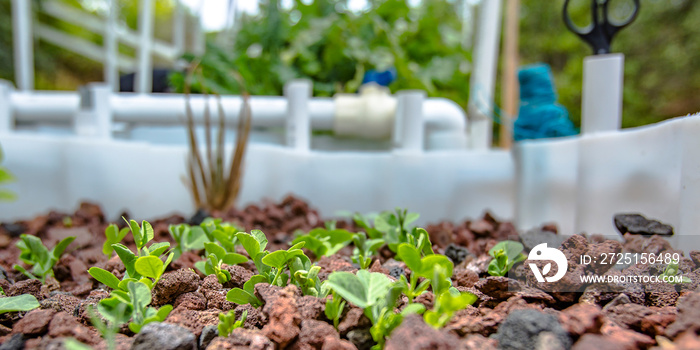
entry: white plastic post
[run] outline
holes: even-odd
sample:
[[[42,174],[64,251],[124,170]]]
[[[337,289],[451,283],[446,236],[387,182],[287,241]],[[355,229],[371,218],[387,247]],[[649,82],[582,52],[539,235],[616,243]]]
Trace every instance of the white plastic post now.
[[[619,130],[621,126],[622,104],[622,93],[624,70],[624,54],[612,54],[589,56],[584,59],[583,78],[582,113],[582,134],[588,134],[596,132]]]
[[[80,88],[81,101],[80,102],[80,109],[75,118],[74,123],[74,128],[77,135],[86,137],[105,138],[111,138],[112,122],[112,112],[110,106],[110,96],[112,93],[110,85],[102,83],[92,83]]]
[[[177,54],[178,58],[181,56],[184,51],[185,35],[185,26],[186,24],[184,7],[181,0],[175,0],[175,15],[173,21],[173,45]]]
[[[118,44],[116,32],[117,30],[116,24],[118,15],[118,10],[119,8],[117,0],[108,0],[109,13],[105,25],[105,30],[103,35],[105,55],[104,64],[104,79],[112,91],[119,91],[118,51]]]
[[[467,114],[470,120],[469,127],[469,148],[474,149],[487,149],[491,147],[492,129],[492,121],[490,114],[493,108],[497,61],[500,37],[501,19],[501,0],[483,0],[480,6],[479,14],[478,31],[474,51],[473,67],[470,82],[470,90]]]
[[[153,0],[140,0],[139,25],[140,39],[138,55],[139,55],[139,68],[136,75],[137,83],[135,87],[135,91],[141,93],[150,93],[152,90],[152,58],[151,54],[153,42],[154,16],[154,7]]]
[[[423,105],[426,95],[425,91],[419,90],[406,90],[397,92],[397,111],[395,129],[395,135],[398,135],[398,140],[395,136],[394,140],[399,142],[395,146],[395,150],[400,152],[417,153],[422,152],[424,148],[424,138]]]
[[[294,80],[286,84],[284,88],[284,94],[287,99],[286,138],[287,146],[293,148],[298,151],[306,151],[310,150],[310,135],[311,129],[309,109],[309,100],[312,94],[312,85],[311,81],[303,79]]]
[[[13,111],[13,107],[11,102],[11,98],[10,94],[13,88],[9,82],[4,80],[0,80],[0,133],[12,131],[14,124]]]
[[[34,65],[31,20],[31,0],[12,0],[13,30],[14,63],[15,67],[15,81],[19,90],[24,91],[30,91],[34,89]]]

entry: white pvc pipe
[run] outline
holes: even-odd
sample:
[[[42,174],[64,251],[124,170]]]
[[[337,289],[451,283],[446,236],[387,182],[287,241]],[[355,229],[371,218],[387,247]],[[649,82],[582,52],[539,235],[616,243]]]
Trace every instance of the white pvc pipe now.
[[[308,151],[310,148],[310,133],[311,129],[309,111],[309,102],[312,92],[312,83],[308,80],[294,80],[284,85],[284,94],[287,99],[286,134],[286,139],[287,146],[299,151]]]
[[[470,120],[469,131],[469,146],[473,149],[488,149],[491,145],[492,123],[491,116],[484,113],[490,113],[493,108],[497,61],[499,46],[501,19],[501,0],[483,0],[479,10],[479,20],[477,38],[474,50],[473,67],[470,82],[470,92],[468,106],[468,115]]]
[[[185,10],[181,0],[176,0],[175,9],[175,15],[173,21],[173,37],[172,39],[174,48],[178,59],[184,52],[186,21],[185,14]]]
[[[31,0],[12,0],[13,29],[13,45],[14,51],[15,81],[18,88],[23,91],[30,91],[34,89],[34,75],[33,40],[31,24],[32,23],[31,6]]]
[[[583,78],[582,111],[581,130],[583,134],[608,131],[616,131],[620,129],[622,117],[622,93],[624,74],[624,54],[612,54],[588,56],[584,59]]]
[[[397,92],[397,113],[396,117],[397,125],[395,132],[399,134],[397,150],[414,153],[423,151],[424,145],[423,103],[426,95],[425,91],[419,90],[406,90]]]
[[[110,95],[110,105],[114,121],[139,124],[166,125],[176,125],[182,123],[185,117],[185,100],[182,94],[153,94],[115,93]],[[9,97],[15,119],[19,122],[71,122],[79,109],[80,97],[76,92],[56,91],[39,91],[29,94],[12,91]],[[462,109],[453,101],[443,98],[427,98],[423,104],[423,111],[425,127],[428,131],[448,131],[458,133],[464,133],[466,129],[466,118]],[[281,127],[285,125],[285,115],[287,111],[287,99],[277,96],[252,96],[250,99],[253,127]],[[332,98],[322,97],[309,98],[308,108],[312,130],[333,130],[335,104]],[[239,96],[221,96],[221,103],[227,117],[226,123],[231,126],[236,124],[242,101]],[[202,95],[192,95],[190,99],[195,123],[203,123],[205,99]],[[208,101],[211,111],[216,111],[218,107],[215,97],[210,97]]]
[[[119,90],[118,52],[117,29],[116,31],[119,5],[117,0],[108,0],[109,11],[103,35],[104,45],[104,52],[105,56],[104,61],[104,78],[111,90],[115,92]]]
[[[152,90],[152,65],[151,50],[153,42],[154,10],[153,0],[140,0],[139,26],[140,36],[140,42],[138,54],[139,58],[139,68],[136,77],[135,91],[141,93],[150,93]]]

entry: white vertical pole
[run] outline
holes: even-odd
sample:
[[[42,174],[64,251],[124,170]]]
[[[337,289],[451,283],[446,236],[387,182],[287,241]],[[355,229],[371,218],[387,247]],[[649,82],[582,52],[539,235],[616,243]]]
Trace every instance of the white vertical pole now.
[[[14,125],[13,110],[13,106],[11,102],[11,98],[12,86],[9,82],[4,80],[0,80],[0,133],[12,131]]]
[[[588,56],[584,59],[583,78],[582,113],[582,134],[588,134],[596,132],[619,130],[621,126],[622,104],[622,93],[624,70],[624,54],[612,54]]]
[[[284,94],[287,99],[286,134],[286,140],[287,146],[299,151],[308,151],[310,148],[310,136],[311,128],[309,108],[309,100],[312,94],[312,85],[311,81],[303,79],[297,79],[285,84],[284,89]]]
[[[152,58],[151,51],[153,38],[154,16],[154,5],[153,0],[140,0],[139,25],[140,37],[139,54],[139,69],[136,75],[137,83],[135,87],[136,92],[143,93],[150,93],[152,90]]]
[[[399,136],[399,142],[396,146],[396,151],[415,153],[423,152],[424,146],[424,130],[423,105],[426,95],[425,91],[419,90],[406,90],[397,92],[397,107],[396,124],[398,127],[395,131]]]
[[[501,0],[483,0],[479,10],[478,31],[476,43],[474,50],[473,68],[470,81],[470,90],[468,106],[469,128],[469,148],[474,149],[487,149],[491,147],[492,131],[492,121],[491,116],[494,104],[494,93],[500,36],[501,20]]]
[[[109,85],[100,83],[92,83],[81,87],[79,91],[81,96],[81,106],[74,120],[74,129],[77,135],[86,137],[107,138],[111,138],[112,134],[112,114],[110,102],[110,96],[113,94]]]
[[[30,91],[34,89],[34,69],[33,46],[33,39],[31,27],[32,18],[31,11],[31,0],[12,0],[13,30],[15,77],[15,81],[19,90],[24,91]]]
[[[104,64],[104,80],[113,92],[119,91],[118,51],[118,40],[116,32],[116,24],[118,16],[118,0],[107,0],[108,2],[109,11],[103,35],[105,55]]]
[[[176,4],[175,15],[173,22],[173,43],[178,57],[182,55],[184,51],[185,35],[185,14],[184,7],[180,0],[175,0]]]

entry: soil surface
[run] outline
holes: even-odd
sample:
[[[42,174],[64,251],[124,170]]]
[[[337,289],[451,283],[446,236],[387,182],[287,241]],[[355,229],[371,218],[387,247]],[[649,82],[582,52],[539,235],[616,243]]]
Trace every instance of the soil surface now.
[[[553,224],[519,235],[511,223],[498,220],[487,213],[481,218],[460,223],[443,222],[426,226],[435,251],[449,257],[455,264],[453,284],[458,290],[474,292],[479,298],[474,304],[458,312],[444,328],[438,330],[428,326],[420,315],[408,316],[387,340],[385,349],[665,349],[700,349],[700,252],[675,251],[662,237],[625,234],[621,241],[606,239],[600,236],[562,235]],[[202,252],[188,252],[172,263],[153,291],[153,306],[169,304],[175,307],[164,323],[148,324],[137,336],[124,327],[115,341],[118,349],[336,349],[368,349],[374,344],[369,331],[371,324],[360,309],[353,306],[346,307],[337,330],[324,314],[325,300],[303,295],[296,286],[278,287],[258,283],[254,290],[264,306],[238,305],[225,300],[228,289],[241,286],[257,271],[252,263],[227,267],[233,279],[222,286],[214,276],[205,276],[193,269]],[[97,349],[106,349],[106,345],[90,321],[86,308],[109,295],[108,288],[95,280],[87,272],[88,267],[99,266],[122,278],[125,268],[117,256],[109,260],[102,252],[105,228],[112,222],[124,227],[124,220],[105,217],[98,205],[83,202],[75,213],[51,212],[29,220],[0,224],[0,285],[8,296],[30,293],[40,301],[41,307],[29,312],[0,314],[0,349],[59,349],[68,336]],[[150,221],[155,229],[155,241],[172,241],[167,226],[185,222],[196,224],[209,215],[233,222],[247,230],[260,229],[268,236],[270,251],[288,248],[296,230],[307,231],[324,223],[318,212],[300,199],[290,196],[278,203],[268,202],[226,212],[200,213],[190,218],[175,215]],[[492,277],[486,271],[490,260],[489,249],[502,240],[523,241],[527,251],[536,242],[549,242],[549,247],[559,247],[568,260],[568,275],[555,283],[538,283],[528,266],[518,263],[507,277]],[[580,282],[580,275],[659,275],[664,267],[658,264],[630,264],[621,268],[603,264],[581,264],[580,255],[596,257],[614,253],[642,253],[680,253],[679,272],[691,279],[691,283],[650,285],[619,283],[614,286]],[[48,248],[69,235],[77,237],[54,268],[55,278],[42,285],[38,280],[29,280],[11,267],[18,262],[19,250],[15,245],[21,232],[38,236]],[[358,266],[351,262],[351,247],[346,247],[334,256],[318,259],[321,281],[334,271],[356,271]],[[384,247],[369,269],[373,272],[382,272],[394,279],[407,272],[404,264],[395,260],[392,252]],[[218,314],[231,310],[248,314],[244,327],[235,329],[229,337],[217,337]],[[430,309],[435,299],[430,291],[415,299]],[[337,226],[354,232],[359,231],[351,221],[338,220]],[[128,234],[125,243],[134,249],[132,236]]]

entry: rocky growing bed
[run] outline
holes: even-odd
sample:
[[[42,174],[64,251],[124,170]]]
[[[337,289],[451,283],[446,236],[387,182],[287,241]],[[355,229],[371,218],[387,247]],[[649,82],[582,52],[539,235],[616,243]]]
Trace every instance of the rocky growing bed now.
[[[150,307],[171,310],[162,322],[147,322],[137,333],[123,321],[111,343],[118,349],[368,349],[377,344],[377,330],[385,329],[385,349],[700,349],[700,289],[700,252],[675,251],[662,237],[625,234],[622,242],[597,236],[563,236],[553,224],[519,235],[511,223],[500,222],[488,214],[482,218],[457,224],[446,222],[426,226],[436,263],[429,263],[430,249],[417,240],[411,243],[418,251],[418,261],[394,246],[379,245],[359,259],[353,245],[370,246],[372,240],[351,242],[328,256],[315,257],[320,251],[307,240],[304,252],[314,265],[300,267],[290,264],[270,269],[270,280],[249,286],[245,283],[263,273],[264,265],[238,243],[233,249],[244,258],[236,265],[212,262],[207,275],[194,265],[216,248],[181,250],[162,275],[152,279]],[[110,223],[97,205],[85,203],[73,214],[52,212],[29,220],[0,225],[0,285],[7,297],[31,294],[41,306],[28,312],[7,312],[0,315],[0,349],[108,348],[100,329],[95,328],[96,306],[116,292],[87,272],[90,267],[98,267],[114,275],[118,281],[133,275],[118,254],[104,255],[105,231]],[[290,196],[279,203],[265,203],[223,213],[199,213],[191,218],[173,216],[152,221],[155,242],[169,242],[178,249],[169,229],[172,224],[199,225],[207,216],[218,217],[250,232],[256,228],[265,233],[268,251],[288,250],[290,256],[298,256],[290,246],[298,230],[304,233],[324,226],[324,220],[303,201]],[[494,245],[504,241],[522,242],[526,253],[536,245],[545,242],[551,247],[560,247],[568,263],[567,275],[555,283],[539,284],[528,265],[508,255],[513,267],[505,276],[490,276]],[[663,262],[641,264],[581,264],[581,255],[599,258],[612,253],[680,254],[675,274],[686,276],[690,282],[673,284],[610,283],[582,283],[580,276],[664,275],[670,266]],[[68,237],[76,237],[52,269],[54,274],[43,282],[29,278],[12,267],[20,262],[20,233],[38,237],[49,248]],[[348,273],[379,288],[385,280],[393,285],[403,280],[426,288],[410,298],[403,292],[380,316],[357,306],[366,302],[365,309],[385,297],[373,300],[369,292],[364,298],[348,298]],[[383,229],[341,219],[326,231],[345,230],[351,233]],[[236,303],[229,297],[232,290],[253,291],[238,297],[250,298],[251,303]],[[229,315],[229,336],[220,336],[220,314]],[[416,266],[421,260],[431,272],[447,278],[422,277]],[[130,233],[121,242],[135,252],[140,245]],[[311,283],[316,276],[334,289],[326,298],[320,285]],[[334,319],[331,307],[337,308],[342,299],[344,305]],[[451,264],[443,264],[438,255],[445,255]],[[298,272],[282,278],[290,267]],[[538,261],[537,266],[544,272],[546,262]],[[433,268],[448,265],[452,272]],[[127,227],[126,221],[118,220],[119,228]],[[239,256],[231,255],[224,260],[231,262]],[[367,273],[358,272],[365,264]],[[289,277],[290,283],[279,283]],[[388,295],[395,289],[384,289]]]

